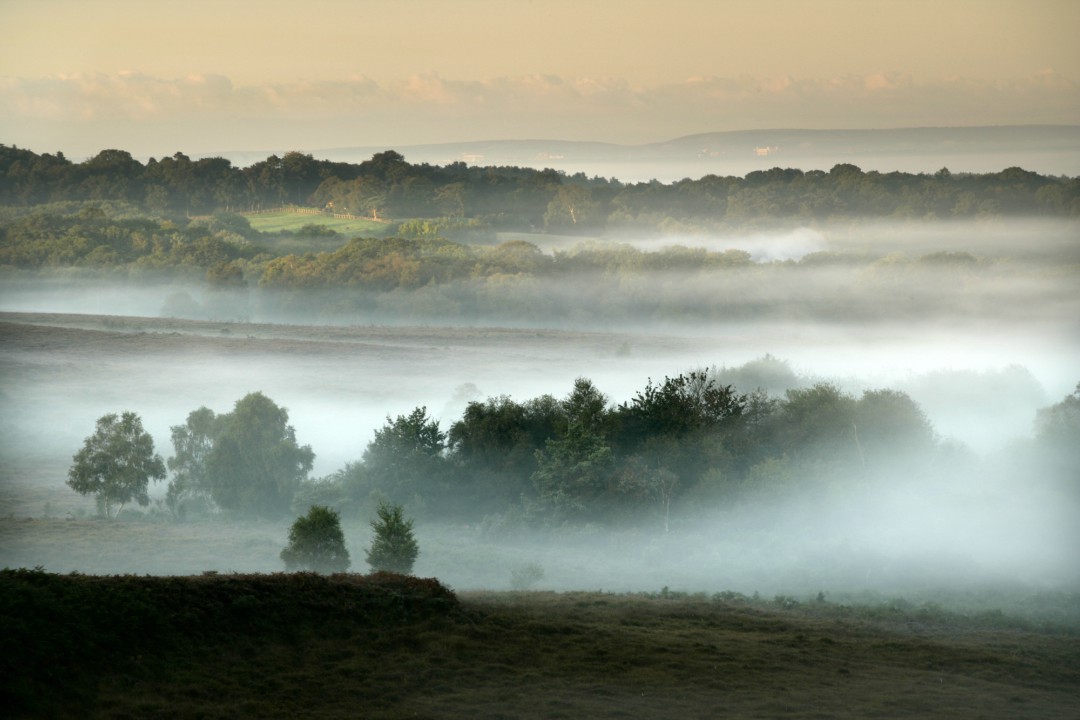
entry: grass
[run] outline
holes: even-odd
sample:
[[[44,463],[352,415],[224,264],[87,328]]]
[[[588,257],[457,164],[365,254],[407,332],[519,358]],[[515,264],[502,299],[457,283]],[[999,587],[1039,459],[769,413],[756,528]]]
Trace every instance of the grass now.
[[[355,237],[371,237],[378,238],[388,236],[397,224],[362,219],[358,220],[341,219],[326,215],[310,215],[285,212],[280,213],[254,214],[246,216],[252,228],[264,234],[256,242],[275,255],[333,252]],[[318,225],[335,231],[337,235],[321,236],[303,236],[294,234],[306,225]]]
[[[279,233],[283,231],[296,232],[306,225],[313,224],[329,228],[346,237],[362,236],[367,237],[382,237],[395,225],[366,219],[341,219],[322,214],[312,215],[287,212],[254,214],[245,215],[253,229],[265,233]]]
[[[643,595],[538,592],[452,593],[435,581],[388,575],[217,575],[161,577],[55,575],[29,570],[0,572],[0,630],[7,646],[0,682],[6,705],[15,717],[318,717],[425,718],[878,717],[1072,717],[1080,684],[1080,649],[1073,634],[1021,632],[978,623],[956,624],[957,617],[944,612],[929,621],[838,617],[770,599],[691,596],[670,591]]]

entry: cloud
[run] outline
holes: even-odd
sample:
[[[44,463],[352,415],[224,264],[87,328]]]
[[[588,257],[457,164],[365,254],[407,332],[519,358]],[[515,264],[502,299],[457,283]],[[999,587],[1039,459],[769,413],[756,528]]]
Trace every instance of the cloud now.
[[[631,142],[656,141],[698,132],[775,127],[837,128],[999,124],[1080,123],[1080,84],[1051,70],[998,82],[955,77],[928,82],[886,72],[828,78],[698,76],[681,82],[637,87],[618,77],[568,78],[541,73],[476,80],[449,79],[431,72],[383,82],[361,75],[339,80],[313,80],[238,87],[223,75],[196,74],[170,80],[137,73],[59,75],[41,78],[0,78],[0,137],[51,152],[57,143],[79,140],[92,147],[129,147],[133,138],[153,139],[159,129],[164,142],[194,151],[247,146],[323,147],[353,142],[358,134],[369,144],[395,144],[534,136]]]

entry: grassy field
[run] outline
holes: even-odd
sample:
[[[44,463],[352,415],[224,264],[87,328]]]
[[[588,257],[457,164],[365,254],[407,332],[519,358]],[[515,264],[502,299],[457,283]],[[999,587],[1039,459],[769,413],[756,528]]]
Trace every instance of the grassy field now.
[[[362,236],[369,237],[382,237],[395,225],[366,219],[341,219],[322,214],[314,215],[285,212],[278,213],[254,214],[245,215],[253,229],[266,233],[278,233],[283,231],[296,232],[306,225],[313,224],[329,228],[346,237]]]
[[[14,717],[169,718],[295,717],[440,718],[657,718],[1074,717],[1080,684],[1080,646],[1075,635],[1060,631],[1022,631],[993,619],[918,612],[877,616],[829,603],[798,606],[726,596],[620,595],[597,593],[452,593],[435,581],[387,575],[215,575],[165,577],[53,575],[34,571],[0,572],[1,630],[7,644],[0,681],[0,698]]]

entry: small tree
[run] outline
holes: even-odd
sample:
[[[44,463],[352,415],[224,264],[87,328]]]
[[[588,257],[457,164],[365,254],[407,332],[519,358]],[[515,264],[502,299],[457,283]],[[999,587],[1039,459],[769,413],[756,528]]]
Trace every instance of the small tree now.
[[[125,504],[133,500],[145,507],[149,502],[147,488],[150,479],[159,480],[166,478],[166,470],[162,458],[154,453],[153,439],[145,430],[137,413],[125,412],[118,416],[114,413],[104,415],[97,421],[94,434],[85,439],[83,448],[74,455],[67,484],[82,495],[95,494],[99,509],[107,518],[119,514]]]
[[[345,544],[338,513],[324,506],[313,505],[305,516],[298,517],[290,528],[288,546],[281,551],[280,556],[285,563],[287,570],[310,570],[322,573],[345,572],[351,564]]]
[[[412,532],[413,520],[404,518],[402,505],[380,503],[377,513],[378,519],[370,523],[376,535],[366,553],[366,561],[375,571],[386,571],[409,574],[418,555],[418,545]]]

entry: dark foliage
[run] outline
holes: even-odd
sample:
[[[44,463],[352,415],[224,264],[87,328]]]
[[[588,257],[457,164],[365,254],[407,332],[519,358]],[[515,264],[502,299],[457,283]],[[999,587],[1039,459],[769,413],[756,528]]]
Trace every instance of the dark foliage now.
[[[365,557],[368,563],[374,571],[386,571],[405,574],[410,573],[419,553],[419,547],[412,530],[413,520],[405,518],[403,506],[386,503],[381,503],[377,510],[377,519],[370,523],[375,535]]]
[[[0,703],[12,717],[70,715],[79,707],[83,716],[90,713],[99,674],[128,677],[131,682],[170,671],[166,660],[197,657],[212,647],[224,647],[237,642],[288,640],[304,636],[333,636],[363,628],[392,626],[455,613],[459,605],[453,593],[436,581],[388,574],[323,576],[307,573],[272,575],[205,575],[197,577],[167,577],[52,575],[39,570],[4,570],[0,571],[0,637],[4,638],[5,651],[0,654]]]
[[[260,392],[253,392],[238,400],[232,412],[216,415],[205,406],[189,414],[186,424],[171,427],[175,455],[167,461],[174,474],[166,499],[172,511],[182,516],[187,506],[210,500],[220,509],[243,515],[267,517],[283,517],[289,512],[294,495],[313,465],[314,453],[309,445],[298,445],[294,428],[288,424],[288,412]]]
[[[107,518],[118,514],[125,504],[133,500],[144,507],[149,504],[148,485],[150,480],[161,480],[165,478],[165,463],[154,451],[153,439],[143,428],[141,419],[134,412],[125,412],[118,416],[114,413],[103,416],[97,421],[94,434],[86,439],[83,447],[75,455],[69,473],[68,485],[83,495],[94,494],[100,510]]]
[[[697,370],[649,383],[629,401],[615,406],[587,378],[579,378],[562,401],[546,395],[519,403],[506,396],[470,403],[445,435],[422,407],[385,424],[360,459],[329,479],[305,484],[300,496],[354,512],[386,498],[430,519],[454,518],[499,523],[495,517],[550,526],[591,522],[668,527],[675,507],[683,516],[731,505],[757,492],[792,494],[812,490],[820,479],[836,489],[845,484],[894,481],[916,470],[930,472],[941,465],[938,440],[924,412],[904,393],[887,389],[867,391],[857,398],[828,383],[787,390],[781,398],[759,391],[742,395],[717,377],[742,372],[738,369]]]
[[[6,717],[362,717],[642,717],[714,717],[721,697],[724,713],[741,717],[798,717],[808,708],[840,719],[883,714],[917,717],[1070,717],[1079,683],[1075,628],[1044,627],[996,612],[949,612],[937,606],[883,598],[852,606],[823,597],[749,597],[736,592],[690,594],[669,588],[637,596],[602,593],[473,593],[460,599],[435,581],[397,576],[312,575],[165,577],[84,577],[7,570],[0,572],[0,627],[6,651],[0,656],[0,699]]]
[[[349,553],[345,546],[344,536],[341,529],[338,513],[326,507],[316,505],[311,507],[306,515],[298,518],[290,528],[288,545],[283,549],[280,555],[288,570],[308,570],[323,573],[345,572],[350,565]]]

